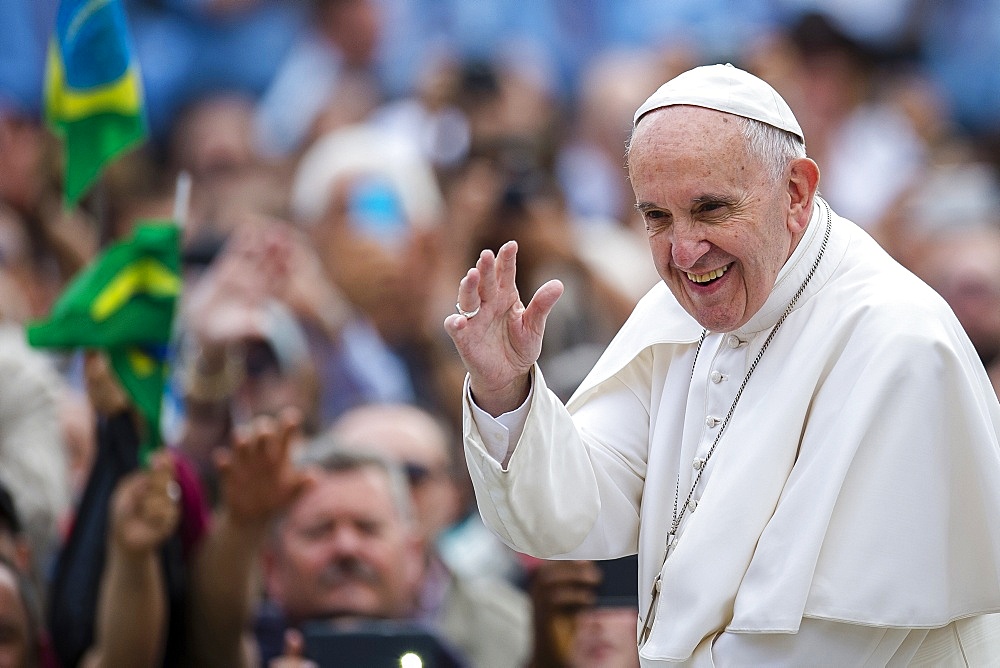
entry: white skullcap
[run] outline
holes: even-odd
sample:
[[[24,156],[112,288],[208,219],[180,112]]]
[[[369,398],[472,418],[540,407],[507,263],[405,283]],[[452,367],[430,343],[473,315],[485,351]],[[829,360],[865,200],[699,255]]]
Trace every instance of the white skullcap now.
[[[317,140],[301,158],[293,180],[291,195],[292,214],[300,223],[311,225],[320,220],[329,207],[334,185],[342,180],[373,175],[385,178],[393,187],[410,225],[416,227],[424,227],[437,222],[443,207],[443,199],[432,167],[413,142],[393,132],[382,131],[367,125],[361,124],[339,128]]]
[[[661,86],[639,107],[634,116],[634,124],[638,123],[642,116],[653,110],[676,105],[689,105],[707,108],[756,120],[794,134],[804,141],[804,135],[789,106],[769,84],[757,77],[730,64],[718,64],[698,67],[684,72]]]

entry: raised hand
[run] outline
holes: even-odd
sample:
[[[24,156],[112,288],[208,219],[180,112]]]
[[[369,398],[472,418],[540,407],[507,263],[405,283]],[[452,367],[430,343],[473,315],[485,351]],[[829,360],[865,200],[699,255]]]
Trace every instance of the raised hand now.
[[[295,629],[288,629],[285,634],[284,652],[281,656],[271,660],[268,665],[268,668],[318,668],[318,664],[308,659],[304,658],[304,639],[301,632]]]
[[[277,224],[272,221],[250,220],[233,232],[222,251],[205,275],[200,278],[186,296],[184,304],[184,317],[198,341],[204,346],[223,346],[260,336],[266,321],[266,303],[277,286],[281,286],[284,279],[284,264],[288,255],[287,246],[274,228]]]
[[[288,408],[276,419],[269,416],[257,416],[247,427],[238,429],[231,449],[217,451],[216,464],[220,473],[223,503],[231,519],[240,524],[263,524],[279,511],[286,507],[309,482],[308,476],[294,467],[292,460],[292,450],[298,437],[301,417],[297,409]]]
[[[275,283],[274,296],[286,304],[301,320],[319,324],[330,339],[336,338],[345,322],[351,317],[352,306],[340,289],[331,279],[315,246],[304,233],[285,224],[276,229],[283,237],[286,249],[285,260],[281,265],[283,279]]]
[[[563,284],[555,279],[541,285],[526,307],[522,303],[515,284],[517,244],[511,241],[501,246],[496,256],[489,250],[483,250],[475,267],[470,269],[460,283],[457,307],[461,312],[447,317],[444,322],[445,329],[452,338],[470,376],[470,388],[478,406],[494,416],[517,408],[527,397],[530,386],[529,370],[540,355],[545,322],[554,305],[563,292]]]
[[[118,547],[128,555],[154,551],[169,537],[176,527],[180,516],[179,504],[180,489],[173,476],[173,463],[167,452],[159,452],[152,460],[150,470],[137,471],[122,479],[117,486],[111,501],[111,538]]]

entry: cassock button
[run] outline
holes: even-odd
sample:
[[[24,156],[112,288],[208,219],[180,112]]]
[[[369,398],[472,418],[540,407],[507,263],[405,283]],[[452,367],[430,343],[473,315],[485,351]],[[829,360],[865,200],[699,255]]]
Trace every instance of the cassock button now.
[[[711,371],[710,378],[711,382],[716,383],[720,383],[724,379],[724,375],[718,371]]]
[[[733,334],[731,334],[727,337],[726,342],[730,348],[735,349],[741,346],[743,342],[739,337]]]
[[[712,416],[708,416],[705,421],[706,425],[710,428],[713,428],[719,424],[721,420],[719,418]]]
[[[694,470],[701,470],[705,464],[705,460],[701,458],[695,458],[692,463]]]
[[[693,499],[688,503],[688,507],[689,511],[694,512],[696,509],[698,505],[698,501],[694,499]]]

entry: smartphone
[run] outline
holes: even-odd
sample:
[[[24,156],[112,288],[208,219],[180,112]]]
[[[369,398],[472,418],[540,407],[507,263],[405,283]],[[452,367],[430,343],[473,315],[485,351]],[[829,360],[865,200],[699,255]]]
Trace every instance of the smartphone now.
[[[430,631],[415,624],[385,620],[354,623],[348,626],[324,621],[307,623],[302,628],[305,656],[314,661],[322,668],[356,667],[363,666],[367,668],[463,668],[464,663]]]
[[[377,239],[389,247],[397,245],[408,233],[408,224],[398,192],[388,178],[376,175],[366,175],[356,179],[350,189],[348,204],[348,212],[351,224],[360,232]]]
[[[638,607],[638,569],[637,554],[612,560],[600,560],[595,562],[600,569],[603,577],[596,593],[596,607]]]

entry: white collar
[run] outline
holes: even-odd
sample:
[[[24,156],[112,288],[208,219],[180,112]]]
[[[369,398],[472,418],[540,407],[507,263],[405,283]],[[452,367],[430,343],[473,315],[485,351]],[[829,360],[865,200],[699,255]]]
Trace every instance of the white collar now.
[[[742,326],[732,332],[741,338],[767,330],[774,326],[800,287],[806,279],[822,248],[828,215],[834,217],[828,204],[816,194],[810,220],[802,238],[789,258],[780,270],[770,294],[762,307]],[[808,286],[794,307],[798,308],[820,289],[830,275],[838,260],[832,257],[824,256]],[[831,253],[827,254],[839,258],[841,253]]]

